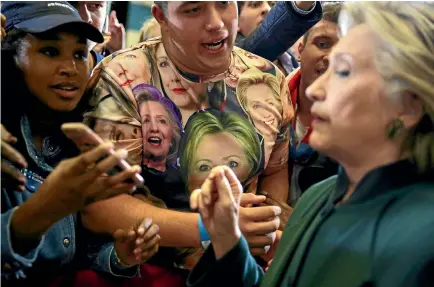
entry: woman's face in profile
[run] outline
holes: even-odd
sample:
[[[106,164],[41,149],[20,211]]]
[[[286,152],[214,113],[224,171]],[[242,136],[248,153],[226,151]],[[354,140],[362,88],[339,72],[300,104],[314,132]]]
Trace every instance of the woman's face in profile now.
[[[29,34],[25,37],[17,53],[17,65],[23,71],[26,84],[32,93],[37,97],[46,105],[53,110],[60,111],[72,111],[77,105],[84,93],[89,76],[88,59],[88,49],[86,43],[86,39],[67,33],[48,34],[41,39]]]
[[[339,161],[343,157],[365,158],[369,155],[379,153],[378,147],[383,146],[387,142],[391,142],[387,138],[387,125],[398,116],[397,105],[392,104],[387,97],[385,82],[376,67],[374,58],[376,47],[374,32],[366,25],[358,25],[350,30],[346,36],[342,38],[334,48],[330,56],[330,64],[327,71],[316,80],[306,91],[308,98],[313,101],[311,111],[313,118],[312,126],[313,130],[310,139],[310,143],[313,148],[334,157]]]

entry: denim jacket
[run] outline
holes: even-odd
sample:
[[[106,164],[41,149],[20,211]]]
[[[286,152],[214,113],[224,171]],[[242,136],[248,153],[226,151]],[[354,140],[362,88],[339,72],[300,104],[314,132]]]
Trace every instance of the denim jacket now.
[[[236,46],[269,60],[274,61],[285,52],[302,36],[322,18],[322,8],[320,3],[316,2],[310,11],[304,11],[296,7],[293,1],[277,1],[276,5],[270,11],[262,23],[252,34],[245,38],[239,33],[236,40]]]
[[[2,233],[1,248],[2,280],[12,281],[35,278],[40,279],[52,275],[59,275],[63,270],[78,268],[90,268],[94,270],[109,273],[115,276],[132,277],[138,274],[138,267],[124,268],[117,265],[113,252],[113,242],[97,245],[91,244],[92,238],[87,237],[80,238],[80,234],[85,234],[80,222],[78,214],[69,215],[54,224],[42,237],[36,247],[25,254],[19,254],[14,251],[11,240],[10,225],[12,215],[19,206],[32,196],[46,177],[61,160],[66,158],[67,150],[64,145],[60,144],[62,136],[59,130],[59,135],[43,139],[42,151],[37,150],[33,142],[28,118],[24,115],[19,126],[21,131],[13,131],[18,139],[17,143],[14,147],[25,157],[28,163],[28,168],[22,171],[27,180],[24,192],[2,188],[2,223]]]

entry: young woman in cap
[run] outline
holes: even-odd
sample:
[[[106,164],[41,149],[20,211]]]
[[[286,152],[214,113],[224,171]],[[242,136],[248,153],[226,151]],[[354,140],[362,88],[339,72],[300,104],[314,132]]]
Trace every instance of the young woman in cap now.
[[[65,270],[82,267],[110,273],[114,275],[131,277],[138,273],[138,265],[152,256],[158,249],[158,228],[147,218],[127,231],[120,230],[115,233],[116,243],[90,244],[90,238],[81,238],[83,231],[78,212],[88,203],[134,190],[136,186],[124,182],[141,171],[137,165],[114,176],[104,176],[105,172],[117,165],[128,154],[123,149],[110,156],[111,144],[104,144],[80,155],[74,145],[66,139],[59,128],[62,123],[80,121],[85,101],[83,97],[89,76],[87,40],[102,43],[103,38],[100,32],[91,25],[82,21],[77,11],[68,2],[5,2],[2,6],[2,12],[6,18],[5,29],[7,35],[2,44],[2,123],[1,129],[2,175],[2,281],[18,280],[26,278],[33,281],[49,277],[46,273],[59,275]]]

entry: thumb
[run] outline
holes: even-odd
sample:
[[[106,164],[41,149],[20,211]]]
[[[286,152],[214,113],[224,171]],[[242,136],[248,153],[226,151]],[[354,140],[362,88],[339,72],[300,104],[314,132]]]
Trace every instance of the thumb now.
[[[143,236],[150,226],[151,226],[152,222],[152,218],[147,217],[142,220],[139,221],[134,228],[138,236]]]
[[[200,189],[197,189],[193,191],[190,196],[190,207],[193,211],[194,210],[198,209],[198,198],[201,191]]]
[[[113,238],[114,236],[115,241],[119,241],[121,243],[125,242],[126,238],[126,232],[124,230],[120,229],[116,230],[113,234]]]
[[[256,195],[252,193],[243,193],[241,196],[240,206],[247,207],[245,206],[252,205],[258,205],[265,201],[266,199],[267,198],[263,195]]]
[[[233,194],[232,191],[230,184],[226,176],[226,170],[223,168],[219,168],[219,169],[215,177],[215,182],[219,199],[225,202],[229,202],[234,203],[238,206],[238,201],[235,200],[239,198],[239,191],[235,191],[236,194]]]
[[[223,166],[224,172],[224,174],[227,180],[230,187],[230,189],[235,200],[237,205],[239,205],[240,201],[240,197],[243,192],[243,189],[241,183],[232,169],[226,166]]]

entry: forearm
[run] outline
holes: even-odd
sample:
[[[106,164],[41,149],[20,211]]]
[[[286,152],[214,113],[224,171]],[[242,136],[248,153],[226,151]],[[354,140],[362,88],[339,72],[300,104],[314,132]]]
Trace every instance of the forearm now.
[[[135,198],[129,195],[121,195],[116,197],[95,203],[87,207],[83,213],[82,222],[87,228],[96,233],[112,234],[118,229],[124,229],[129,227],[146,217],[152,218],[153,222],[159,226],[160,230],[159,234],[161,238],[160,245],[168,247],[200,247],[200,243],[198,227],[198,214],[194,213],[185,213],[156,207],[148,203]]]
[[[13,262],[17,265],[17,269],[23,271],[27,269],[32,267],[32,265],[36,260],[41,249],[44,241],[44,236],[40,236],[39,240],[34,240],[30,245],[28,241],[17,240],[13,235],[11,229],[11,221],[12,217],[17,210],[18,209],[12,209],[3,213],[1,218],[2,228],[2,238],[1,242],[2,250],[2,257],[1,255],[2,266],[7,263],[10,267]],[[7,277],[14,274],[17,271],[10,268],[2,270],[2,279],[4,274]],[[25,248],[22,247],[25,245]]]
[[[288,168],[286,164],[283,168],[278,171],[268,175],[263,175],[260,179],[259,187],[259,191],[264,191],[275,200],[286,203],[288,201],[289,191],[289,181]]]
[[[250,253],[248,247],[247,242],[242,236],[238,243],[221,258],[217,259],[213,248],[210,246],[190,274],[187,281],[187,286],[194,287],[198,287],[205,286],[209,287],[214,286],[223,286],[227,285],[232,286],[258,286],[264,274],[261,268],[257,265],[255,260]],[[230,278],[230,284],[228,284],[228,278]]]
[[[48,203],[41,194],[36,193],[15,210],[11,216],[10,221],[10,229],[12,244],[18,253],[22,252],[26,253],[29,248],[31,249],[35,242],[39,242],[41,238],[48,230],[55,223],[65,216],[63,212],[52,209]]]
[[[268,14],[260,26],[250,35],[236,45],[241,48],[274,62],[281,54],[287,50],[303,35],[321,19],[322,11],[321,5],[317,3],[313,11],[306,15],[302,15],[294,10],[291,2],[278,1],[276,5]]]

